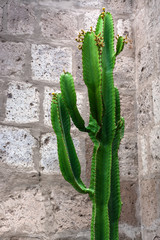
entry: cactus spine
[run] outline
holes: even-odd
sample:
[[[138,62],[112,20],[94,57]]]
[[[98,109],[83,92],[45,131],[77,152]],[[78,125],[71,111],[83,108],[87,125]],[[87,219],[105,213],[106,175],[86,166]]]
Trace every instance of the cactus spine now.
[[[86,128],[85,123],[78,110],[76,103],[76,95],[73,78],[71,74],[64,71],[60,78],[61,94],[53,94],[51,106],[51,119],[53,128],[57,137],[58,154],[60,169],[65,180],[69,182],[78,192],[86,194],[88,193],[93,204],[91,226],[91,240],[119,240],[118,225],[121,209],[120,184],[119,169],[118,152],[120,141],[124,134],[124,120],[120,114],[120,101],[118,89],[114,87],[113,72],[116,57],[123,49],[127,39],[118,35],[116,50],[114,50],[114,31],[112,15],[103,8],[103,11],[100,15],[97,22],[96,30],[93,32],[92,26],[90,31],[86,33],[83,30],[78,36],[77,41],[83,43],[77,47],[82,50],[83,76],[84,81],[88,89],[88,93],[90,106],[90,115],[89,124]],[[88,133],[94,145],[91,169],[91,176],[89,189],[87,188],[80,178],[81,172],[81,168],[70,133],[70,117],[79,130]]]

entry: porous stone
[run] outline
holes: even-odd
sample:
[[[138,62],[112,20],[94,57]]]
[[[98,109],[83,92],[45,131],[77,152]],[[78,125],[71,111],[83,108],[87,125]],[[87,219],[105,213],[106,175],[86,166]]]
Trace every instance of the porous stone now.
[[[63,69],[65,69],[65,71],[72,72],[72,52],[71,48],[67,47],[59,47],[55,48],[48,45],[39,45],[33,44],[31,49],[32,59],[31,65],[32,69],[32,76],[33,80],[39,80],[46,81],[54,83],[58,83],[59,81],[60,74],[62,73]]]
[[[90,228],[91,216],[92,209],[91,204],[92,206],[90,199],[89,201],[89,197],[85,195],[79,194],[71,187],[61,188],[56,188],[56,187],[52,190],[51,195],[51,202],[54,207],[55,211],[55,218],[56,228],[57,232],[56,232],[55,239],[57,239],[56,236],[60,233],[65,231],[66,230],[71,229],[78,230],[86,228]]]
[[[129,179],[136,178],[138,173],[138,164],[137,147],[137,142],[136,135],[134,135],[126,134],[122,140],[121,141],[118,155],[119,155],[120,172],[120,176],[125,179]]]
[[[138,130],[141,132],[143,129],[145,127],[151,122],[152,118],[152,96],[150,86],[146,86],[145,88],[145,92],[144,90],[138,93],[137,104],[137,110],[138,126]]]
[[[140,227],[136,227],[129,225],[125,223],[123,224],[119,224],[119,236],[120,240],[142,240],[141,235],[141,229]]]
[[[77,17],[75,13],[74,15],[74,12],[67,11],[60,9],[62,10],[52,11],[48,10],[44,12],[43,13],[41,17],[41,23],[40,23],[42,34],[44,37],[48,37],[54,39],[71,39],[76,37],[77,31]]]
[[[153,81],[152,84],[152,88],[153,104],[153,110],[154,118],[156,125],[159,121],[160,123],[160,104],[159,106],[160,100],[160,85],[158,79],[157,81]]]
[[[138,198],[137,189],[138,189],[138,185],[137,181],[121,181],[121,199],[123,204],[122,207],[121,215],[120,220],[120,224],[124,223],[129,225],[132,226],[139,226],[140,224],[137,218],[136,214],[136,210]]]
[[[27,83],[14,82],[9,84],[7,95],[6,110],[6,116],[5,121],[20,123],[24,123],[37,122],[39,119],[39,93],[38,89],[31,84]]]
[[[126,0],[118,0],[120,1],[114,0],[104,0],[104,6],[106,6],[106,11],[110,11],[117,12],[122,14],[123,13],[130,13],[132,10],[132,1],[130,0],[124,1]]]
[[[17,76],[21,75],[24,71],[25,62],[26,48],[25,44],[21,43],[5,42],[0,42],[0,49],[1,53],[0,60],[0,69],[1,75],[8,76]]]
[[[25,129],[20,129],[12,127],[2,126],[0,126],[0,152],[1,154],[0,161],[5,163],[11,166],[19,168],[25,171],[30,170],[34,170],[33,155],[33,150],[36,146],[36,141],[31,135],[29,131]]]
[[[46,215],[44,203],[44,198],[41,193],[40,190],[36,189],[31,189],[19,191],[15,191],[14,194],[9,195],[6,199],[0,202],[0,215],[1,235],[7,233],[15,233],[13,234],[20,232],[22,236],[22,234],[34,234],[42,232],[46,231],[45,230],[45,221]],[[25,238],[21,237],[23,238],[15,238],[18,239],[25,239]],[[27,238],[26,239],[30,239],[31,238]]]
[[[126,36],[126,35],[130,37],[132,34],[131,23],[129,19],[125,20],[126,19],[118,19],[117,24],[117,34],[119,34],[121,36]]]
[[[150,171],[151,175],[153,173],[159,173],[160,171],[160,126],[156,126],[151,130],[150,137],[150,147],[152,160],[150,162]]]
[[[50,111],[51,105],[52,95],[53,91],[54,93],[58,93],[61,91],[55,88],[45,87],[44,96],[43,108],[44,110],[44,124],[47,126],[51,126],[51,116]],[[85,94],[78,92],[76,92],[77,100],[77,106],[79,110],[79,111],[85,119],[85,104],[84,106],[85,98]],[[71,122],[73,128],[73,121],[72,123]]]
[[[154,72],[155,66],[154,56],[153,51],[153,47],[152,45],[148,43],[145,47],[141,48],[141,49],[138,53],[138,58],[137,71],[137,75],[139,86],[143,88],[144,87],[144,83],[152,77]]]
[[[135,120],[135,96],[133,95],[124,95],[120,94],[121,110],[121,115],[124,117],[125,121],[125,132],[134,132],[135,130],[136,125]]]
[[[116,59],[115,67],[114,72],[115,73],[122,73],[125,74],[123,75],[127,77],[131,77],[133,78],[135,73],[134,64],[134,58],[130,57],[124,57],[126,56],[119,57],[119,55]]]
[[[157,75],[158,74],[160,73],[160,43],[156,43],[155,46],[156,44],[156,49],[155,47],[156,51],[155,52],[156,56],[155,60],[156,64]]]
[[[34,22],[35,18],[34,13],[32,9],[29,5],[25,4],[24,4],[19,1],[13,0],[15,1],[10,1],[8,5],[8,17],[7,28],[8,32],[15,35],[20,34],[32,34],[34,30]]]
[[[141,191],[141,205],[142,223],[143,225],[148,226],[152,225],[153,221],[157,219],[158,215],[157,208],[158,208],[157,195],[157,183],[156,179],[141,179],[140,183]]]
[[[141,163],[139,160],[139,166],[142,166],[138,168],[140,169],[139,170],[140,174],[142,174],[144,176],[148,174],[150,168],[149,167],[149,157],[147,156],[149,156],[148,152],[149,154],[148,149],[148,136],[149,135],[145,134],[141,136],[139,136],[140,150],[140,155],[139,153],[141,161]]]
[[[4,8],[0,7],[0,31],[2,31],[2,27],[3,13],[3,9]]]
[[[41,140],[41,146],[40,150],[41,158],[41,162],[40,162],[42,170],[45,173],[55,173],[60,174],[59,164],[58,160],[57,147],[57,142],[56,135],[54,134],[49,133],[47,134],[42,135]]]
[[[85,31],[89,31],[91,26],[92,26],[94,30],[96,28],[97,20],[100,14],[100,11],[98,10],[94,10],[92,11],[87,11],[85,12],[83,22],[81,24],[83,24],[83,27]],[[80,24],[81,29],[82,27]]]
[[[84,8],[82,7],[87,8],[88,7],[93,8],[97,7],[98,8],[102,7],[102,5],[103,1],[101,0],[94,0],[88,1],[82,0],[78,0],[76,4],[79,8],[80,7]]]

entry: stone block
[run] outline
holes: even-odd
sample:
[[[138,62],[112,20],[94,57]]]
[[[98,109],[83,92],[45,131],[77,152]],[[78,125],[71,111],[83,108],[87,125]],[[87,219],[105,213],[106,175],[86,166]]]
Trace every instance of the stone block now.
[[[150,166],[149,170],[150,174],[155,173],[159,174],[160,170],[160,126],[156,126],[151,130],[150,137],[150,145],[151,157]]]
[[[67,11],[60,9],[62,10],[52,11],[48,10],[42,13],[40,25],[41,27],[42,34],[44,37],[48,37],[54,39],[72,39],[76,37],[77,33],[77,17],[74,11]]]
[[[135,96],[133,95],[124,95],[120,94],[121,110],[121,115],[124,117],[125,121],[125,132],[135,132],[136,125],[135,120]]]
[[[121,181],[121,199],[123,204],[122,207],[121,215],[120,220],[120,224],[127,224],[131,226],[139,226],[140,224],[139,220],[137,218],[137,209],[138,193],[137,188],[138,190],[138,182],[136,181]]]
[[[37,122],[39,119],[39,93],[38,89],[31,84],[27,83],[14,82],[9,84],[7,95],[6,110],[6,116],[5,121],[10,122],[22,123],[22,124],[26,123]]]
[[[155,64],[153,50],[152,45],[151,45],[148,43],[145,47],[141,48],[141,49],[138,53],[137,74],[137,78],[139,86],[142,88],[144,87],[144,84],[145,82],[153,77],[153,75],[155,68]]]
[[[1,32],[3,28],[2,24],[3,16],[3,9],[4,8],[0,7],[0,32]]]
[[[0,202],[0,215],[1,235],[7,233],[14,234],[11,236],[15,236],[15,233],[21,233],[22,237],[25,233],[25,235],[40,233],[45,231],[45,223],[46,215],[44,202],[44,198],[41,193],[40,190],[36,189],[31,189],[19,191],[16,191],[7,198]],[[16,238],[9,238],[12,239],[26,239],[24,240],[31,239],[32,238],[28,238],[18,237]]]
[[[150,86],[146,86],[145,89],[145,91],[143,90],[136,95],[138,95],[137,100],[137,105],[138,111],[137,115],[138,121],[138,127],[140,132],[143,131],[143,128],[148,126],[147,125],[152,121],[152,95],[151,91]]]
[[[35,17],[34,14],[33,9],[28,5],[18,1],[14,0],[15,1],[10,1],[8,5],[8,11],[7,28],[8,32],[15,35],[20,34],[32,34],[34,30]]]
[[[121,141],[121,142],[118,155],[119,155],[120,172],[121,180],[124,179],[128,179],[137,178],[138,170],[138,164],[137,147],[137,140],[135,135],[127,134],[126,134],[122,140]]]
[[[55,88],[45,87],[44,96],[43,108],[44,110],[44,124],[47,126],[51,126],[51,119],[50,110],[51,106],[52,94],[53,92],[58,93],[61,91]],[[85,95],[77,91],[76,90],[77,100],[77,106],[79,110],[83,117],[85,117],[85,108],[84,104],[85,100]],[[73,122],[71,122],[72,128],[73,126]]]
[[[60,74],[63,72],[63,68],[65,71],[72,72],[72,52],[71,48],[65,47],[59,47],[55,48],[48,45],[39,45],[33,44],[31,49],[32,59],[31,65],[32,69],[32,76],[33,80],[40,80],[55,83],[59,83]]]
[[[152,84],[152,88],[153,104],[153,110],[154,118],[156,125],[159,121],[160,123],[160,104],[159,106],[160,100],[160,84],[158,80],[157,81],[153,81]]]
[[[36,146],[36,141],[31,135],[29,131],[25,129],[20,129],[12,127],[2,126],[0,126],[0,152],[1,154],[0,161],[14,167],[19,168],[22,170],[34,170],[33,155],[33,150]]]
[[[26,50],[26,46],[22,43],[4,42],[0,42],[0,49],[1,53],[0,64],[0,69],[1,75],[8,76],[18,76],[24,73],[25,60]]]
[[[157,75],[159,75],[160,71],[160,43],[156,43],[155,46],[155,52],[156,58],[155,59],[156,65]],[[158,38],[159,40],[159,37]]]
[[[142,223],[143,225],[148,226],[152,225],[152,224],[157,218],[159,214],[157,210],[158,208],[158,198],[157,194],[159,194],[159,192],[157,188],[157,180],[155,179],[142,179],[140,180],[141,198],[141,207]]]
[[[104,0],[103,2],[104,7],[106,7],[106,11],[110,11],[113,12],[111,11],[121,14],[126,13],[130,13],[132,10],[132,1],[130,0],[125,1],[123,0],[118,0],[120,1],[114,0]]]
[[[125,20],[126,19],[118,19],[117,24],[117,34],[119,34],[120,36],[124,36],[128,35],[126,36],[131,37],[132,34],[131,23],[129,19]]]
[[[69,186],[69,187],[62,188],[56,187],[52,189],[51,196],[51,202],[54,207],[55,213],[55,219],[56,229],[57,231],[55,235],[55,239],[60,239],[58,235],[62,232],[63,233],[69,229],[73,229],[77,231],[83,229],[90,228],[91,217],[92,211],[92,207],[91,201],[90,201],[88,196],[77,193],[77,191],[73,190],[73,188]],[[67,236],[67,234],[63,235],[62,239]],[[76,239],[79,240],[78,236]],[[71,239],[73,238],[69,238],[67,239]]]
[[[146,175],[150,172],[149,169],[150,169],[149,164],[149,153],[148,138],[149,138],[147,134],[143,134],[145,135],[139,136],[139,146],[140,152],[139,154],[141,161],[139,161],[139,174],[143,176],[148,176]]]
[[[125,224],[119,224],[119,240],[142,240],[141,235],[141,228],[139,227],[134,227],[130,225],[123,223]]]
[[[81,19],[78,21],[80,21],[79,25],[82,30],[83,27],[85,31],[89,31],[91,26],[92,26],[94,30],[95,30],[98,18],[101,12],[99,11],[101,10],[94,10],[90,11],[86,11],[82,20],[82,16]]]
[[[76,7],[87,8],[102,8],[103,7],[102,2],[103,4],[103,0],[93,0],[89,1],[83,0],[78,0],[75,5]]]
[[[134,73],[135,75],[134,62],[134,58],[128,57],[120,57],[118,56],[116,60],[114,71],[114,77],[115,87],[116,85],[119,89],[123,90],[128,93],[128,91],[136,90],[135,89],[135,80]]]

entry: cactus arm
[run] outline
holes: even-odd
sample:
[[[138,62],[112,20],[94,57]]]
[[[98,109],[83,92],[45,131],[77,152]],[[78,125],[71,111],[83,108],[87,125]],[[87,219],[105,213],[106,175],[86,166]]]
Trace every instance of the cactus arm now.
[[[98,34],[103,32],[103,20],[101,16],[101,13],[99,17],[100,18],[98,18],[96,27],[95,34],[98,35]]]
[[[86,188],[82,181],[80,177],[81,172],[80,165],[74,146],[72,139],[70,135],[70,120],[68,112],[63,100],[61,94],[54,94],[51,106],[51,119],[53,127],[54,130],[57,136],[58,154],[59,159],[60,169],[65,180],[69,182],[78,192],[91,194],[94,192],[91,190]]]
[[[60,80],[60,84],[62,95],[63,98],[68,109],[70,115],[76,127],[81,131],[86,132],[87,130],[85,127],[85,123],[80,114],[76,104],[76,95],[73,78],[71,74],[67,72],[63,72],[65,73],[61,75]]]
[[[102,54],[102,93],[104,106],[103,125],[102,132],[103,142],[106,144],[110,144],[113,140],[115,132],[115,93],[114,89],[113,72],[114,59],[113,56],[115,55],[114,48],[114,38],[113,23],[112,16],[110,13],[106,13],[104,17],[104,29],[103,33],[105,46],[104,46]]]
[[[122,205],[120,193],[120,177],[119,168],[118,151],[120,143],[121,137],[121,130],[122,126],[120,123],[121,118],[120,115],[120,103],[119,92],[117,88],[115,88],[115,92],[116,112],[116,131],[114,139],[112,145],[112,159],[111,178],[111,191],[109,203],[109,209],[110,229],[110,239],[114,240],[118,240],[119,239],[118,226],[119,219],[121,211],[121,205]]]
[[[95,36],[94,32],[87,32],[84,37],[84,40],[82,48],[82,53],[83,73],[83,78],[85,83],[88,88],[88,93],[90,105],[90,111],[93,117],[98,123],[100,125],[101,125],[102,115],[102,101],[100,85],[101,83],[101,70],[99,60],[99,53],[98,46],[96,46]]]
[[[116,52],[115,56],[116,55],[117,57],[118,53],[119,55],[122,50],[123,50],[124,46],[124,38],[121,36],[120,35],[117,39]]]

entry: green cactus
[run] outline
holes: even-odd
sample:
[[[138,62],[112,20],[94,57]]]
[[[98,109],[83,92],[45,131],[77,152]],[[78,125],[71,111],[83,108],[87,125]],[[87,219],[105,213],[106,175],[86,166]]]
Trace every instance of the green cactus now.
[[[76,95],[73,78],[71,74],[64,71],[60,78],[61,94],[53,94],[51,106],[51,119],[53,128],[57,137],[58,154],[60,169],[64,178],[79,192],[84,194],[88,193],[93,204],[91,226],[91,240],[119,240],[118,225],[121,210],[120,183],[119,170],[118,151],[121,140],[124,134],[124,120],[120,114],[120,101],[118,88],[114,87],[113,73],[116,57],[123,49],[127,39],[118,35],[116,50],[114,50],[114,29],[112,15],[103,8],[103,12],[100,14],[95,31],[91,28],[86,34],[83,30],[78,36],[77,41],[83,43],[77,47],[82,50],[83,76],[84,81],[88,89],[88,93],[90,108],[90,114],[89,125],[86,127],[83,119],[80,114],[76,105]],[[80,131],[88,133],[94,145],[92,158],[90,186],[87,188],[81,179],[81,168],[70,133],[70,117],[75,125]]]

